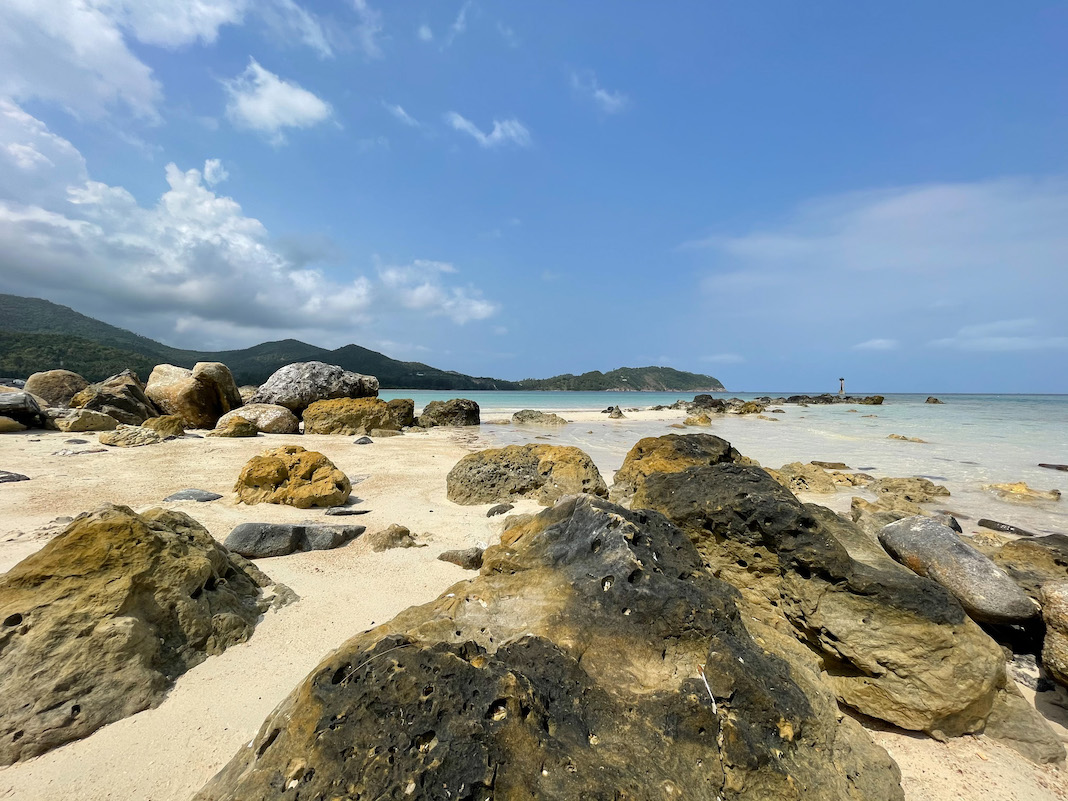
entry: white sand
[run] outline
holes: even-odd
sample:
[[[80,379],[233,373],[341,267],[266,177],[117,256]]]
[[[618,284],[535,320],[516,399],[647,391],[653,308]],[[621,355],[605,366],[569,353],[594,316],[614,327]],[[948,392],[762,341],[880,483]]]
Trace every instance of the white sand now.
[[[360,539],[340,549],[259,560],[258,565],[274,579],[292,587],[302,599],[297,603],[266,615],[249,642],[231,648],[184,674],[159,708],[142,712],[40,757],[0,769],[0,799],[132,799],[185,801],[251,739],[266,716],[327,653],[351,636],[389,618],[406,607],[434,599],[452,583],[474,575],[435,558],[441,551],[497,542],[502,518],[485,518],[489,505],[460,507],[445,498],[445,475],[479,438],[474,430],[437,431],[376,440],[372,446],[354,446],[354,437],[262,435],[255,439],[183,439],[147,447],[74,455],[54,455],[57,451],[99,448],[95,435],[31,432],[0,437],[0,468],[30,475],[31,481],[0,485],[0,571],[5,571],[48,541],[33,534],[60,515],[75,515],[105,502],[123,503],[139,511],[159,505],[166,495],[190,487],[220,492],[225,498],[209,503],[180,502],[165,505],[191,514],[221,541],[236,524],[247,521],[360,523],[373,532],[394,522],[408,526],[427,547],[372,553]],[[983,737],[965,737],[944,745],[921,736],[881,730],[873,734],[900,764],[908,801],[958,799],[982,794],[993,801],[1048,801],[1068,799],[1068,772],[1031,765],[1013,752]],[[371,512],[358,517],[323,517],[322,512],[263,504],[251,507],[235,504],[230,490],[245,461],[266,448],[291,443],[322,452],[355,481],[353,492]],[[613,424],[601,414],[567,414],[592,430]],[[669,422],[682,419],[680,413],[628,413],[628,417]],[[536,511],[536,504],[521,500],[514,511]],[[90,440],[85,446],[64,444],[70,438]],[[1066,720],[1065,710],[1053,708],[1048,714]]]

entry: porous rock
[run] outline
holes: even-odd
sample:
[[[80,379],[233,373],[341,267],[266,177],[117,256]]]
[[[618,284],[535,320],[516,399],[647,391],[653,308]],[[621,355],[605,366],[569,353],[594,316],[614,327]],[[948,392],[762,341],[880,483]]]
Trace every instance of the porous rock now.
[[[81,515],[47,545],[0,577],[0,651],[4,657],[0,678],[0,764],[10,764],[86,736],[104,725],[160,703],[176,677],[202,660],[250,637],[262,610],[259,587],[246,570],[195,521],[182,513],[153,509],[139,515],[124,506],[105,505],[92,513]]]
[[[879,534],[879,541],[890,555],[919,575],[931,578],[953,594],[972,618],[984,623],[1007,624],[1023,622],[1035,616],[1038,610],[1035,604],[1011,578],[990,559],[962,540],[951,528],[925,516],[913,516],[887,525]]]
[[[588,496],[569,499],[542,513],[528,534],[510,546],[489,548],[479,577],[454,586],[435,602],[406,610],[389,623],[351,639],[323,661],[266,720],[257,735],[196,797],[201,801],[273,799],[291,781],[303,796],[333,798],[341,787],[352,798],[580,799],[695,797],[699,798],[891,801],[903,799],[897,767],[852,718],[839,719],[833,697],[822,688],[815,673],[761,647],[746,630],[731,588],[704,573],[694,547],[660,516],[637,514]],[[707,690],[698,670],[702,665],[709,681]]]
[[[516,424],[555,427],[567,424],[567,420],[554,413],[548,413],[537,410],[526,409],[515,412],[512,416],[511,421]]]
[[[231,530],[224,543],[226,548],[247,558],[263,558],[283,556],[296,552],[334,549],[354,539],[367,529],[362,525],[333,525],[266,523],[250,522],[240,524]]]
[[[725,439],[712,435],[700,433],[682,435],[672,434],[656,437],[647,437],[638,441],[627,454],[621,467],[615,474],[610,497],[615,503],[626,503],[648,476],[655,473],[677,472],[689,467],[737,461],[743,457]]]
[[[70,401],[70,406],[88,409],[109,415],[122,424],[139,426],[147,419],[160,416],[161,412],[146,395],[144,386],[136,375],[131,370],[126,370],[101,382],[90,385],[76,394]]]
[[[251,403],[264,403],[284,406],[299,415],[309,406],[317,401],[341,398],[377,397],[379,386],[377,378],[348,371],[338,366],[316,361],[289,364],[279,369],[258,389],[251,399]]]
[[[480,424],[480,410],[478,404],[472,400],[459,398],[445,401],[431,401],[423,409],[417,421],[418,425],[423,428],[443,426],[459,427],[464,426],[476,426]]]
[[[829,682],[842,702],[866,714],[904,728],[949,736],[981,730],[1005,679],[1004,659],[998,646],[969,618],[954,597],[936,582],[919,576],[888,557],[877,542],[847,520],[820,506],[801,503],[760,468],[728,463],[650,475],[634,497],[632,507],[660,511],[686,531],[714,574],[739,588],[750,614],[780,631],[789,631],[819,655]]]
[[[312,404],[303,412],[304,430],[305,434],[318,434],[365,435],[374,430],[398,430],[413,423],[414,402],[410,399],[397,399],[387,402],[377,398],[342,398],[338,399],[318,401]]]
[[[262,502],[284,504],[301,508],[338,506],[346,502],[352,487],[347,476],[322,454],[299,446],[288,445],[268,450],[251,459],[244,467],[234,488],[240,502],[254,504]]]
[[[550,505],[566,495],[584,493],[606,497],[607,488],[591,458],[576,447],[531,444],[484,450],[466,455],[451,469],[447,477],[447,496],[452,502],[468,505],[506,501],[518,497],[529,497],[544,505]]]
[[[69,405],[71,398],[89,385],[88,381],[79,374],[62,369],[33,373],[26,381],[24,390],[42,398],[51,406],[65,407]]]
[[[137,447],[159,443],[164,441],[166,437],[153,429],[129,425],[119,425],[116,429],[99,434],[98,439],[101,444],[116,447]]]
[[[1043,665],[1053,678],[1063,685],[1068,686],[1068,581],[1046,584],[1042,589],[1040,595],[1043,618],[1046,624],[1046,633],[1042,653]]]
[[[392,524],[385,529],[380,530],[368,535],[368,541],[373,551],[378,552],[398,548],[405,548],[420,547],[410,530],[405,526],[398,524]]]
[[[242,438],[257,437],[259,430],[255,424],[239,414],[229,418],[224,426],[219,426],[206,434],[210,437],[235,438]]]
[[[919,477],[906,477],[902,478],[882,478],[874,480],[866,488],[878,496],[892,496],[914,504],[932,501],[936,498],[950,496],[949,490],[944,486],[935,484],[928,479]]]
[[[225,428],[233,417],[241,417],[255,425],[260,432],[271,434],[299,434],[299,420],[295,414],[284,406],[262,403],[250,403],[221,416],[216,424],[216,428]]]

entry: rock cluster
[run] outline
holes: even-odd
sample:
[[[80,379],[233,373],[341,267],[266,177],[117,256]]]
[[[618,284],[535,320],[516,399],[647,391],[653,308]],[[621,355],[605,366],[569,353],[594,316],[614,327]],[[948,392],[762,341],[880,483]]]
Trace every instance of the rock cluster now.
[[[257,570],[219,545],[203,527],[184,514],[154,508],[139,516],[127,507],[107,505],[77,518],[58,537],[0,577],[0,651],[4,655],[0,676],[0,764],[9,764],[86,736],[102,726],[158,704],[177,676],[207,657],[249,637],[265,607],[260,588],[271,582]]]
[[[268,450],[246,463],[234,488],[239,501],[250,505],[264,502],[290,505],[299,508],[338,506],[349,498],[351,487],[348,477],[321,453],[306,450],[299,446],[288,445]]]
[[[469,505],[507,501],[517,497],[529,497],[544,505],[550,505],[566,495],[577,494],[607,495],[607,487],[590,457],[578,448],[567,446],[537,445],[514,445],[499,449],[490,449],[468,454],[452,468],[447,477],[447,492],[449,500],[460,504]]]

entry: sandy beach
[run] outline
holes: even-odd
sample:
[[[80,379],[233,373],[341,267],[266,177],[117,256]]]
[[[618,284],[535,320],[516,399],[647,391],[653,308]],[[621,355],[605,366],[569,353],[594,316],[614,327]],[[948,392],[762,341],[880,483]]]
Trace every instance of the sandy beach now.
[[[352,479],[352,495],[366,514],[346,519],[376,531],[395,522],[409,527],[422,547],[373,553],[362,537],[339,549],[257,560],[257,565],[274,580],[287,584],[301,600],[266,614],[250,640],[209,659],[180,677],[162,705],[109,725],[85,739],[0,770],[0,798],[39,799],[185,801],[252,739],[266,716],[322,658],[348,638],[385,621],[407,607],[432,600],[452,584],[473,574],[436,558],[442,551],[497,543],[503,522],[485,515],[490,505],[461,506],[446,500],[446,474],[460,458],[502,436],[491,432],[508,428],[487,423],[486,430],[445,428],[375,440],[374,445],[356,446],[349,436],[260,435],[251,439],[183,438],[148,447],[100,449],[95,436],[36,430],[2,437],[3,468],[26,474],[31,480],[0,487],[0,573],[43,546],[62,526],[52,522],[112,502],[140,511],[161,505],[190,514],[220,541],[241,522],[333,522],[320,511],[265,504],[250,507],[237,503],[231,489],[247,459],[270,447],[292,443],[323,453]],[[872,724],[873,736],[899,764],[908,801],[939,801],[977,795],[1008,801],[1051,801],[1068,798],[1068,773],[1053,766],[1037,766],[985,736],[966,736],[941,743],[924,736]],[[619,425],[595,411],[566,415],[591,443],[618,436]],[[628,413],[628,422],[671,434],[685,413],[668,410]],[[165,496],[188,487],[223,493],[219,501],[162,503]],[[1041,710],[1068,744],[1068,708],[1047,704]],[[841,491],[835,495],[802,498],[846,510],[851,492]],[[563,435],[531,429],[506,433],[531,442]],[[531,500],[515,501],[516,512],[532,512],[541,508]],[[602,452],[602,463],[622,456],[614,445]],[[770,437],[773,424],[744,420]],[[1068,693],[1061,689],[1057,697],[1068,707]],[[957,505],[961,513],[983,513]],[[1034,692],[1021,688],[1033,702]]]

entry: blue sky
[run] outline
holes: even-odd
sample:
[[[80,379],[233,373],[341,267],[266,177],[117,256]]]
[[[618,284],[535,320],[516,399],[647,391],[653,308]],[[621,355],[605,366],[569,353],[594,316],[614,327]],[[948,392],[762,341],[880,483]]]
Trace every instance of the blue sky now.
[[[850,391],[1068,391],[1068,5],[1061,3],[539,3],[246,0],[6,0],[0,7],[0,291],[44,297],[176,346],[223,349],[291,336],[332,348],[352,341],[393,356],[474,374],[513,378],[652,364],[710,373],[735,390],[835,390],[842,374]]]

